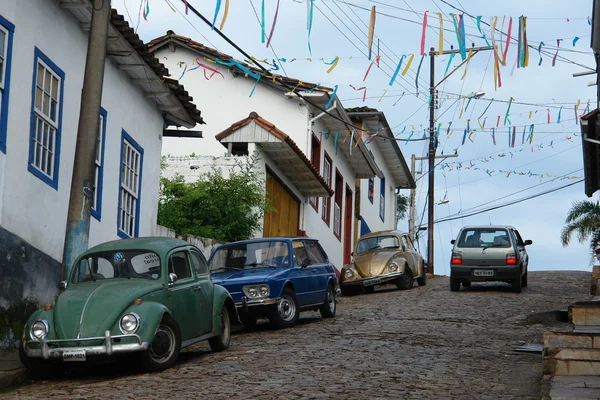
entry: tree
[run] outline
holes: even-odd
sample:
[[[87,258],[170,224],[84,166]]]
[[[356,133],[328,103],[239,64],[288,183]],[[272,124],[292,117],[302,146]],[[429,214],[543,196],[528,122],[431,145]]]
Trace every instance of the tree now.
[[[561,232],[561,241],[563,246],[568,246],[571,240],[571,236],[575,233],[577,240],[582,243],[590,239],[590,246],[593,251],[600,240],[600,203],[596,201],[583,200],[574,202],[568,213],[566,220],[566,224]]]
[[[177,175],[172,178],[161,177],[161,192],[158,209],[158,223],[175,230],[178,235],[188,234],[227,242],[248,239],[260,228],[264,213],[272,209],[265,195],[265,186],[264,179],[255,167],[259,156],[255,154],[247,158],[241,158],[236,165],[230,169],[227,178],[219,167],[200,176],[196,182],[185,182],[183,175]]]
[[[406,218],[408,209],[409,207],[409,198],[399,193],[397,197],[397,208],[396,212],[398,221],[403,220]]]

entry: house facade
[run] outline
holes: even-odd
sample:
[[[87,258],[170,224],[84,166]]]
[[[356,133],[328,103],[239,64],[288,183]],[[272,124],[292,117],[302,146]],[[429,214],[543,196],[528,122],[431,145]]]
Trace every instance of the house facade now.
[[[244,156],[258,150],[261,156],[260,169],[265,175],[265,190],[277,211],[266,214],[263,227],[257,236],[287,236],[306,235],[319,239],[338,271],[350,260],[355,241],[360,231],[356,181],[385,177],[364,142],[361,128],[351,119],[332,89],[307,82],[265,72],[191,39],[170,31],[148,43],[150,50],[175,73],[193,94],[211,93],[210,102],[201,105],[203,111],[210,114],[212,123],[203,128],[202,147],[182,139],[177,145],[201,156],[189,159],[170,158],[171,172],[181,172],[188,177],[196,176],[210,166],[227,164],[222,161],[214,161],[221,157]],[[176,153],[178,148],[165,141],[164,154]],[[393,221],[391,200],[385,210],[387,222]],[[310,101],[299,98],[298,93]]]
[[[3,0],[0,4],[0,310],[7,309],[27,297],[43,303],[51,301],[57,290],[61,269],[69,199],[92,6],[88,0],[33,1]],[[94,187],[89,246],[113,239],[152,235],[156,227],[163,128],[170,126],[193,127],[203,121],[191,98],[178,82],[168,78],[168,70],[147,52],[145,45],[116,11],[112,9],[109,33],[96,156],[96,178]]]

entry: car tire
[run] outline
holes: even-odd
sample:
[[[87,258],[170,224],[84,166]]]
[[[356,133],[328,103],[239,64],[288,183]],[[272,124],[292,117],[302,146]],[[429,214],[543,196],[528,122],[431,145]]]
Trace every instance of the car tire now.
[[[214,352],[218,352],[223,351],[229,348],[231,335],[231,326],[229,312],[225,304],[223,304],[220,317],[220,333],[219,335],[209,339],[209,344],[211,348]]]
[[[521,285],[523,288],[527,287],[528,282],[527,271],[525,271],[525,272],[521,277]]]
[[[512,288],[515,293],[521,293],[522,289],[522,277],[519,273],[519,276],[515,278],[512,282]]]
[[[452,277],[452,275],[451,274],[450,281],[450,290],[453,292],[458,292],[460,289],[460,280],[457,279]]]
[[[297,300],[294,291],[289,288],[284,288],[282,292],[281,298],[277,304],[275,312],[268,317],[272,325],[279,329],[284,329],[296,325],[299,319],[299,309]]]
[[[240,321],[245,329],[252,329],[256,326],[258,318],[256,316],[248,315],[240,315]]]
[[[408,266],[405,266],[405,268],[404,272],[401,276],[396,279],[396,285],[397,289],[402,290],[406,290],[411,289],[414,283],[414,279],[412,274]]]
[[[24,349],[22,343],[19,347],[19,357],[22,364],[29,370],[31,377],[35,380],[45,380],[63,375],[65,372],[65,366],[56,362],[49,361],[38,358],[29,358]]]
[[[165,314],[160,322],[153,340],[148,349],[140,354],[140,362],[141,366],[145,371],[152,372],[164,370],[172,366],[177,359],[181,349],[181,334],[178,326],[170,315]]]
[[[426,270],[424,265],[422,265],[421,268],[421,274],[417,279],[417,284],[420,286],[425,286],[426,284]]]
[[[333,285],[328,285],[325,301],[319,310],[322,318],[331,318],[335,317],[337,307],[336,304],[336,294]]]

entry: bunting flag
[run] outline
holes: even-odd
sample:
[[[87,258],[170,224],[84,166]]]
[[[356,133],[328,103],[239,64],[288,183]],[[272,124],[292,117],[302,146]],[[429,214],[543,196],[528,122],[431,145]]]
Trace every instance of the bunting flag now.
[[[557,39],[557,47],[556,52],[553,58],[552,63],[553,68],[555,65],[559,50],[560,42],[563,39]]]
[[[414,54],[410,54],[408,61],[406,65],[401,74],[403,75],[401,76],[405,76],[409,69],[412,63],[414,58]]]
[[[438,54],[438,55],[442,55],[443,53],[443,45],[444,41],[443,30],[443,14],[440,12],[438,12],[439,20],[439,27],[440,25],[439,31],[440,31],[439,35]]]
[[[369,21],[368,36],[368,59],[371,60],[372,50],[372,48],[374,33],[376,17],[376,7],[374,4],[371,9],[370,22]]]
[[[389,86],[392,86],[397,76],[400,71],[405,55],[402,55],[398,64],[393,74],[389,83]]]
[[[218,14],[220,10],[221,4],[221,0],[217,0],[216,2],[216,6],[214,15],[213,20],[211,26],[211,30],[214,30],[215,28],[216,20],[218,16]],[[263,1],[263,20],[264,18],[264,0]],[[264,20],[263,23],[264,25]]]
[[[519,17],[520,30],[519,28],[520,34],[520,39],[519,41],[520,45],[520,49],[519,53],[520,55],[519,62],[521,67],[527,67],[529,60],[529,48],[527,40],[526,23],[527,17],[523,16]]]
[[[277,0],[277,3],[273,21],[266,45],[267,49],[270,45],[271,41],[275,28],[278,16],[278,13],[280,4],[280,0]],[[226,8],[224,18],[225,20],[227,13],[227,9],[229,1],[230,0],[226,0]],[[225,22],[223,21],[222,25]]]
[[[466,49],[464,31],[464,23],[463,14],[460,14],[458,21],[457,16],[452,13],[448,13],[453,20],[454,27],[456,32],[457,39],[462,60],[464,61],[466,58]]]
[[[427,26],[427,13],[429,12],[428,10],[424,12],[422,28],[421,42],[421,46],[420,53],[423,56],[425,53],[426,30]]]
[[[363,86],[364,87],[357,88],[352,85],[349,85],[351,88],[357,91],[363,91],[363,96],[362,101],[365,102],[366,98],[367,88]]]
[[[308,2],[309,7],[308,22],[308,45],[309,53],[312,57],[312,51],[311,46],[310,39],[312,28],[313,20],[314,4],[314,0],[307,0]]]
[[[511,33],[513,20],[511,16],[509,19],[508,32],[507,31],[506,45],[503,52],[502,63],[503,66],[506,66],[506,62],[508,50],[511,39]]]
[[[337,66],[339,61],[339,57],[337,56],[335,56],[335,58],[331,64],[330,68],[328,68],[327,72],[328,74],[332,72],[336,67]]]
[[[481,26],[481,22],[482,16],[477,16],[476,21],[477,19],[477,27],[480,34],[482,34],[481,39],[482,37],[485,41],[487,46],[490,46],[490,44],[487,39],[485,34],[482,31]]]
[[[143,17],[145,21],[147,21],[147,17],[149,14],[150,13],[149,0],[145,0],[145,8],[143,13]]]
[[[261,43],[265,43],[266,39],[265,26],[266,23],[265,18],[265,0],[262,0],[261,5]]]
[[[456,53],[451,53],[445,70],[444,77],[447,76],[449,68],[454,57]]]
[[[376,62],[377,61],[372,61],[369,65],[365,74],[363,78],[363,82],[365,81],[372,67]],[[376,56],[376,60],[378,60],[380,57],[381,56]]]
[[[333,101],[336,96],[336,94],[338,89],[338,85],[335,85],[334,88],[333,92],[330,94],[330,98],[328,102],[325,107],[326,110],[328,110],[331,105]]]
[[[544,47],[544,42],[540,42],[539,46],[538,46],[539,60],[538,66],[541,65],[543,60],[542,61],[542,56],[541,49],[543,45]]]

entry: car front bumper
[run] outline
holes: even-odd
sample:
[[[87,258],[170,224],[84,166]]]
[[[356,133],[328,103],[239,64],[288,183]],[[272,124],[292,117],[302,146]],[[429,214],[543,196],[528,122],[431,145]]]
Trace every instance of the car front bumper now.
[[[363,278],[350,280],[344,280],[340,282],[340,286],[372,286],[386,283],[390,281],[394,280],[398,278],[404,274],[404,272],[393,272],[395,273],[390,273],[374,277]]]
[[[137,334],[128,334],[111,336],[110,331],[106,331],[104,337],[96,337],[73,339],[59,339],[53,340],[27,341],[24,345],[24,349],[28,357],[32,358],[53,359],[68,359],[69,354],[85,352],[85,356],[110,356],[114,354],[134,352],[147,350],[149,346],[148,342],[143,342]],[[103,345],[89,346],[65,347],[54,347],[53,345],[64,343],[79,343],[89,341],[96,341],[99,340],[104,340]],[[116,339],[125,339],[128,338],[133,338],[137,341],[134,343],[112,343]],[[40,348],[31,348],[31,344],[37,344]]]
[[[238,312],[257,314],[262,314],[276,306],[280,299],[281,298],[271,298],[253,299],[249,299],[245,296],[242,296],[241,301],[235,303],[238,310]]]
[[[476,282],[479,281],[498,281],[513,280],[520,277],[520,266],[451,266],[451,278],[456,279],[467,280]],[[476,271],[486,271],[482,273],[492,274],[491,275],[481,276],[476,275]]]

